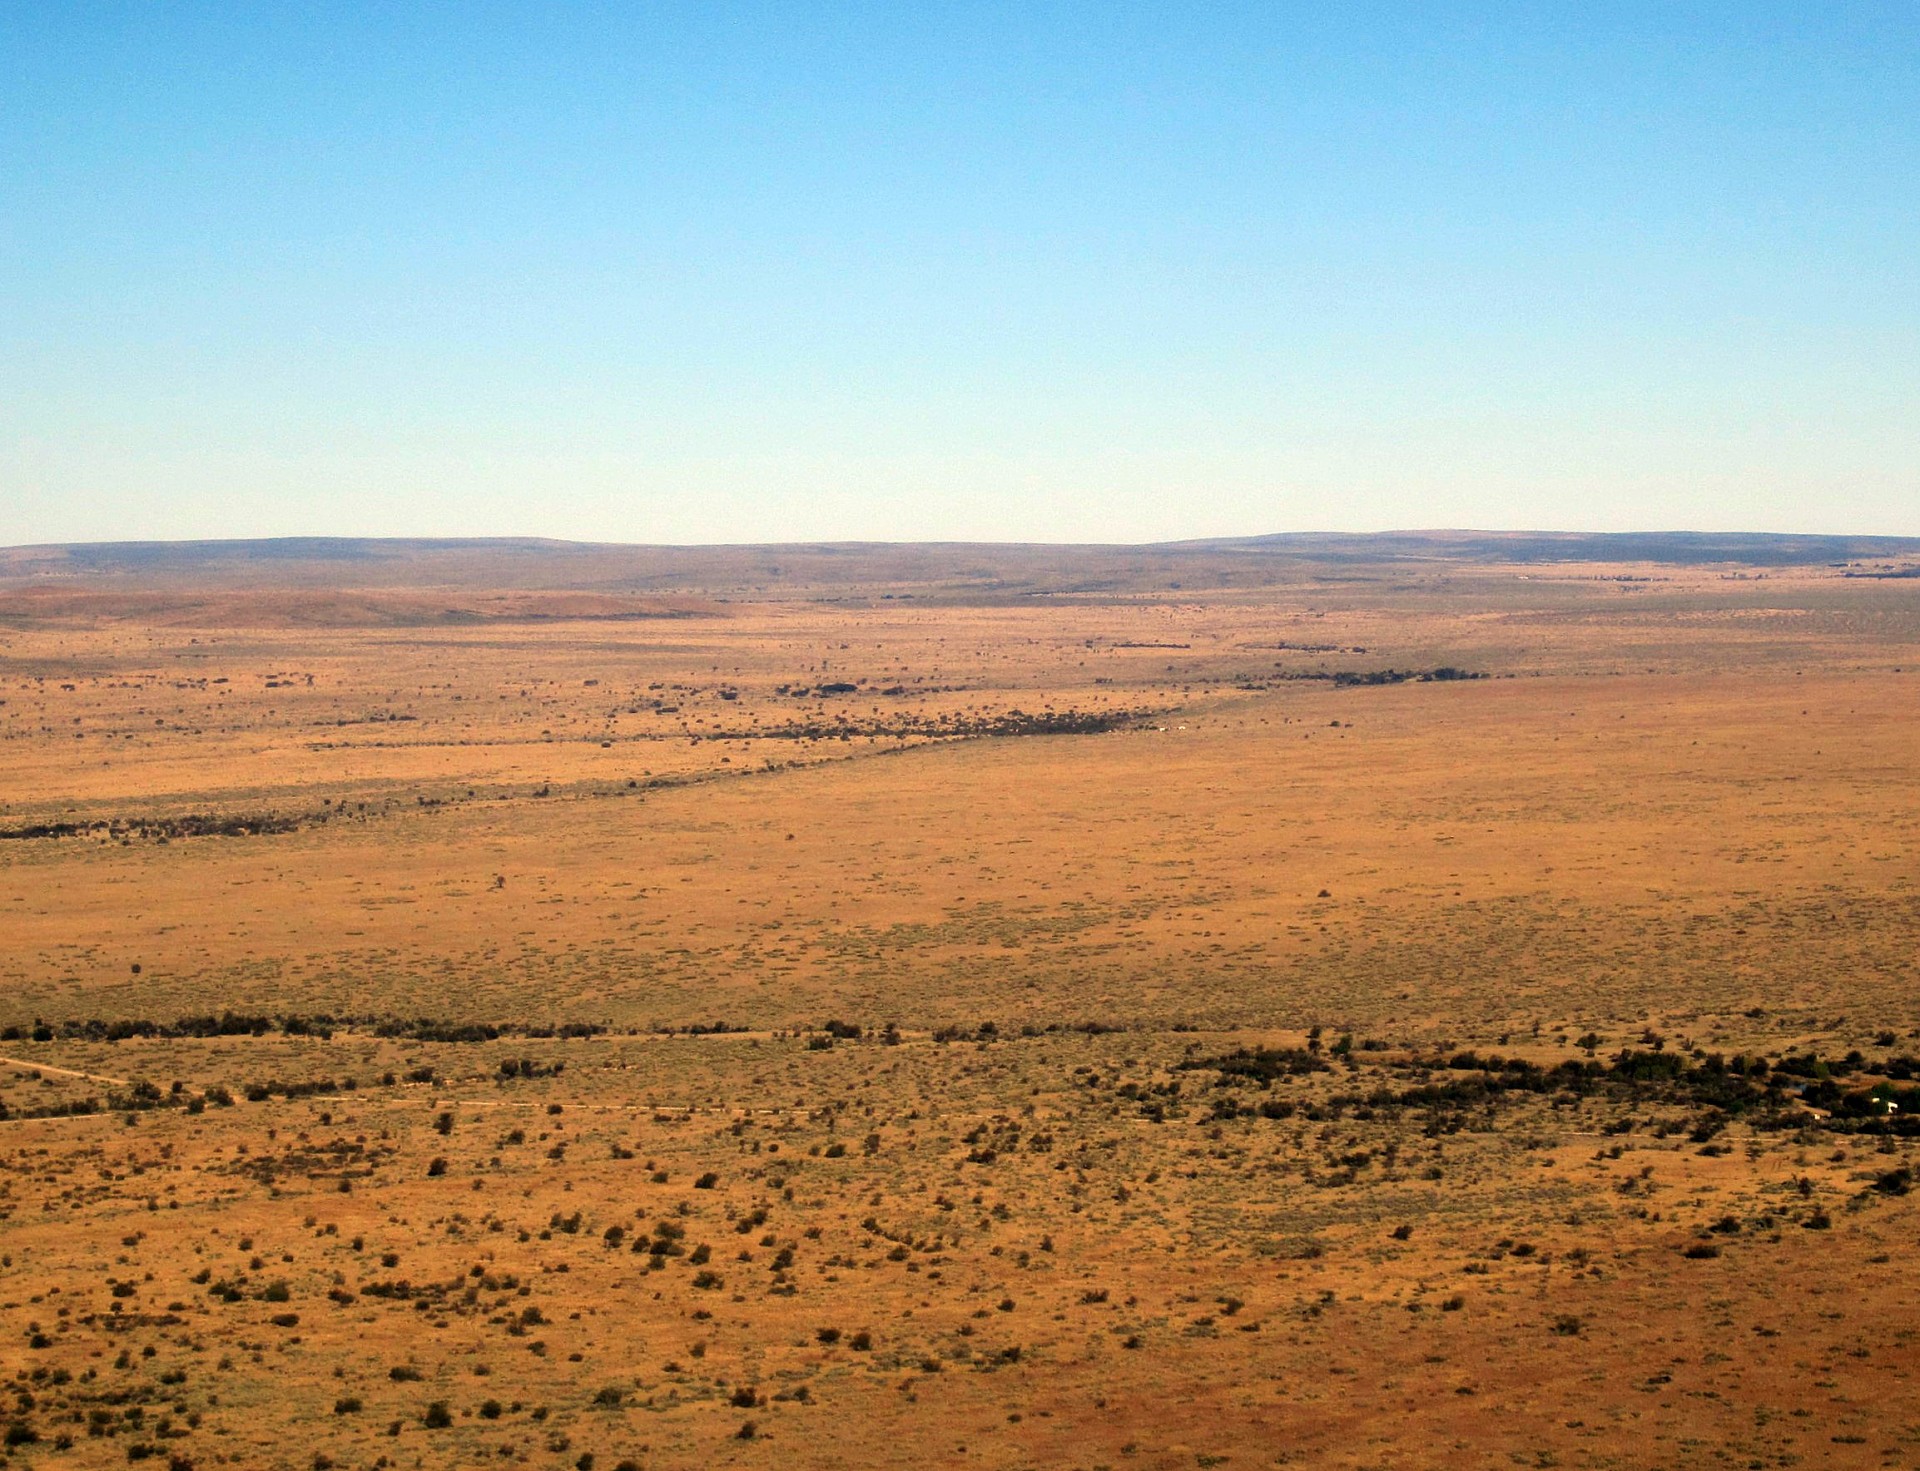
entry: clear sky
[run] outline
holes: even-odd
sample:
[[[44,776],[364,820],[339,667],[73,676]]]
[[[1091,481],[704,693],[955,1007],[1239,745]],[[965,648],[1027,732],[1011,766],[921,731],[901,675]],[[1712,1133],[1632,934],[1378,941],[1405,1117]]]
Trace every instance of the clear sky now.
[[[0,542],[290,534],[534,534],[627,541],[968,538],[1136,540],[1305,529],[1426,527],[1920,532],[1920,8],[1911,1],[1543,4],[729,4],[126,4],[0,0]]]

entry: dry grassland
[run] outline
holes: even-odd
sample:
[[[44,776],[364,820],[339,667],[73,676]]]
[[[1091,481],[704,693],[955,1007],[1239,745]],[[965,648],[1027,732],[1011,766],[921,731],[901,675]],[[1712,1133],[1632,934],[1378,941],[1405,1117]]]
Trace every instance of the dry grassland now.
[[[329,587],[18,582],[0,593],[0,1418],[12,1463],[31,1467],[796,1466],[1883,1467],[1920,1459],[1912,1109],[1920,1107],[1920,580],[1843,578],[1837,569],[1423,563],[1298,570],[1259,587],[1139,580],[1041,598],[894,577],[833,587]]]

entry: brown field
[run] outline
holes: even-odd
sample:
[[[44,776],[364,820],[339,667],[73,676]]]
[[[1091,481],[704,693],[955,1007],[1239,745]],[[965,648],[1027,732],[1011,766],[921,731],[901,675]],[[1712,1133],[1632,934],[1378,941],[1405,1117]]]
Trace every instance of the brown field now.
[[[1592,561],[1435,539],[1429,546],[1137,549],[410,549],[390,557],[93,561],[45,549],[0,554],[0,1451],[34,1467],[795,1466],[1882,1467],[1920,1461],[1914,1162],[1920,1104],[1920,591],[1911,547],[1863,560]]]

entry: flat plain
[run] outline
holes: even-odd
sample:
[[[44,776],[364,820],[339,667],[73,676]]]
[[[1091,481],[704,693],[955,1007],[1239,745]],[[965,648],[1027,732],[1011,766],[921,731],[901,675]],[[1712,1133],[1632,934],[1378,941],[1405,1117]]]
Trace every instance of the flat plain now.
[[[1914,1153],[1920,1095],[1920,589],[1911,546],[1846,557],[1665,547],[1549,548],[1433,538],[1428,542],[1133,549],[282,548],[273,556],[17,553],[0,558],[0,1417],[9,1459],[27,1466],[806,1466],[1881,1467],[1920,1460]]]

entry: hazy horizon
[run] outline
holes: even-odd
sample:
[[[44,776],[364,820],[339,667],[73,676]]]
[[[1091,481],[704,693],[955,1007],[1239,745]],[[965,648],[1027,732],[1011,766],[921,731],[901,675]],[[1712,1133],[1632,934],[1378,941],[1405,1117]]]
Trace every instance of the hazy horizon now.
[[[1644,527],[1612,532],[1578,528],[1398,527],[1371,531],[1333,530],[1263,532],[1244,536],[1176,537],[1152,541],[1016,539],[1012,538],[887,540],[855,537],[788,541],[745,539],[698,542],[649,542],[539,536],[288,534],[259,537],[114,538],[72,542],[0,543],[0,553],[123,548],[186,550],[271,547],[283,552],[370,547],[420,550],[537,548],[681,552],[831,548],[917,549],[966,548],[1018,550],[1142,551],[1273,546],[1407,541],[1430,543],[1435,551],[1508,543],[1592,544],[1639,543],[1643,549],[1664,541],[1677,544],[1667,552],[1699,545],[1703,556],[1747,542],[1761,548],[1799,543],[1893,543],[1887,547],[1860,550],[1858,556],[1887,552],[1904,555],[1920,548],[1920,537],[1870,531],[1843,532],[1722,530]]]

